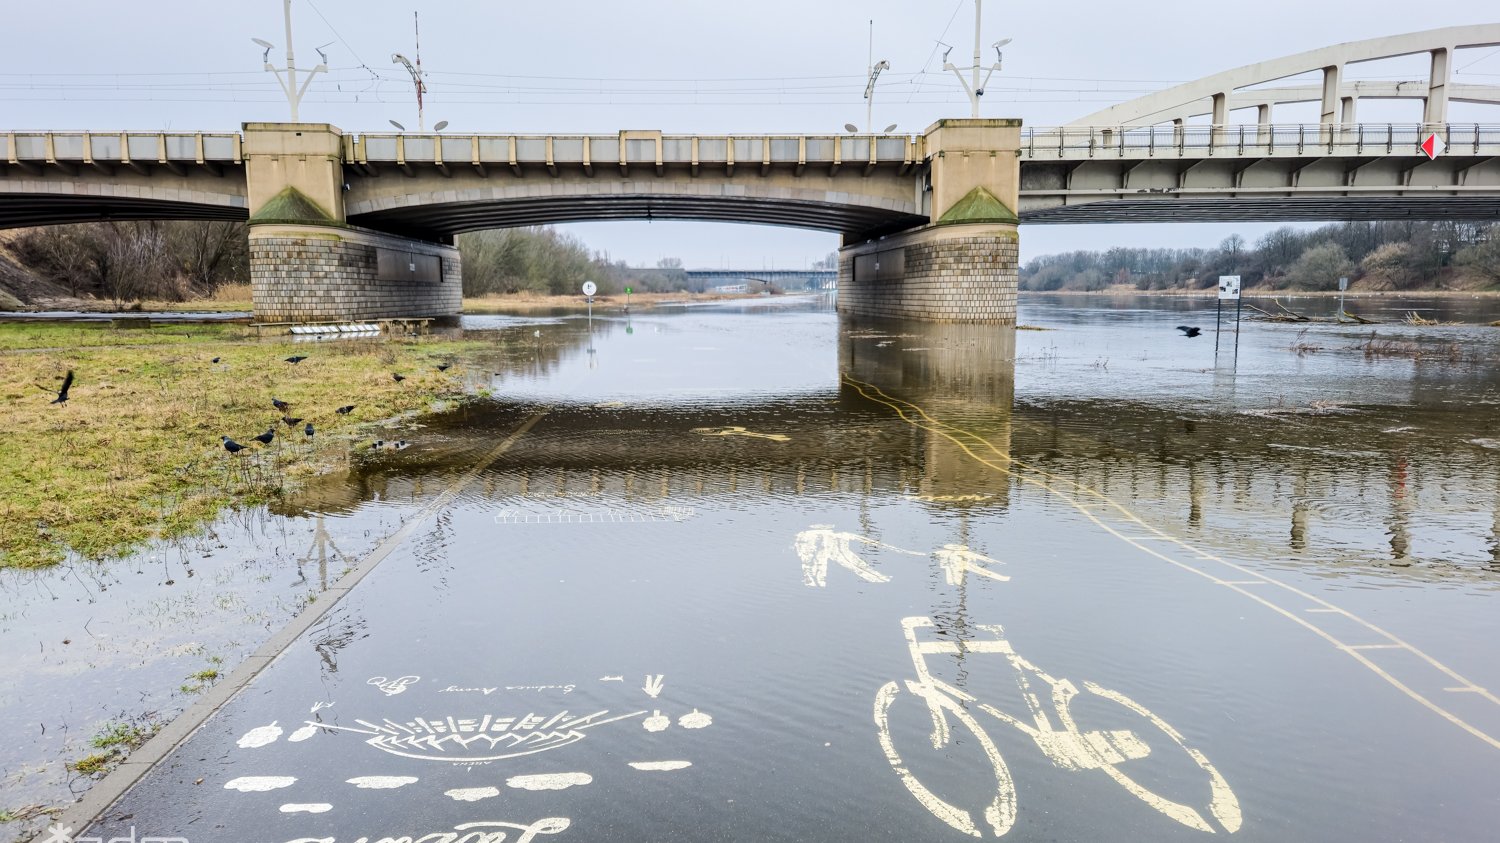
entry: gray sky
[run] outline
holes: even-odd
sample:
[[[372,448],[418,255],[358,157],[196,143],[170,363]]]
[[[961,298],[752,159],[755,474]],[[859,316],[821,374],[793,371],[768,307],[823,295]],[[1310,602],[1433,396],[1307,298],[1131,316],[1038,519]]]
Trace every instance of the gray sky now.
[[[334,123],[346,132],[389,131],[388,118],[416,127],[410,80],[390,59],[393,51],[413,55],[412,11],[421,11],[421,59],[428,76],[426,123],[449,120],[451,132],[612,132],[624,127],[684,133],[832,132],[865,119],[864,89],[870,20],[874,19],[874,54],[892,64],[876,94],[874,124],[917,133],[939,117],[967,116],[969,106],[952,75],[943,73],[938,38],[953,46],[954,64],[969,64],[974,32],[974,0],[762,1],[743,4],[679,0],[487,2],[416,0],[293,0],[298,66],[316,65],[314,47],[325,44],[332,73],[317,79],[302,106],[302,120]],[[148,4],[83,0],[74,4],[14,3],[6,10],[4,63],[0,68],[0,129],[132,129],[229,130],[248,120],[286,120],[287,105],[250,37],[274,42],[273,62],[283,64],[284,32],[280,0],[153,0]],[[1418,5],[1407,0],[1259,0],[1236,16],[1224,2],[1113,2],[1021,3],[990,0],[984,4],[984,43],[1014,37],[981,106],[983,116],[1015,116],[1034,126],[1058,125],[1119,101],[1237,66],[1349,40],[1500,19],[1497,5],[1477,0]],[[583,224],[563,227],[615,258],[641,265],[672,254],[692,266],[801,266],[838,247],[835,235],[780,228],[660,222]],[[1111,246],[1213,245],[1235,230],[1253,239],[1271,226],[1231,225],[1030,226],[1022,229],[1023,256]],[[1459,52],[1457,81],[1500,85],[1500,49]],[[1426,61],[1412,58],[1360,66],[1352,78],[1422,78]],[[1416,122],[1421,112],[1415,102],[1362,105],[1361,120]],[[1454,121],[1500,123],[1500,108],[1453,105]],[[1278,109],[1276,122],[1316,121],[1315,105]]]

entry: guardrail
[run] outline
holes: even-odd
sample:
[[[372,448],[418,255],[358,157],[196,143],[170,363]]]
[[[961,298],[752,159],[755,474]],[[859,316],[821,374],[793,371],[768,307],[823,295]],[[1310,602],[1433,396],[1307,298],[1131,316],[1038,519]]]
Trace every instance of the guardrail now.
[[[236,133],[156,133],[134,132],[101,133],[79,132],[8,132],[0,136],[0,162],[16,165],[140,165],[147,164],[180,165],[188,164],[211,165],[239,164],[243,161],[241,136]]]
[[[1194,126],[1032,128],[1023,130],[1021,148],[1023,160],[1073,160],[1100,157],[1132,158],[1175,155],[1184,157],[1221,156],[1423,155],[1418,146],[1433,132],[1446,143],[1446,155],[1500,155],[1500,126],[1479,124],[1386,124],[1301,124]]]

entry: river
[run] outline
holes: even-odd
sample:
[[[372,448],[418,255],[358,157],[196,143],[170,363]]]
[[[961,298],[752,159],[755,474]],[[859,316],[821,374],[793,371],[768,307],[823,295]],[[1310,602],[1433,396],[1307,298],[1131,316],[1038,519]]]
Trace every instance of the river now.
[[[492,350],[462,362],[469,387],[485,397],[401,433],[413,447],[365,454],[276,509],[224,519],[230,550],[185,561],[220,587],[149,638],[150,646],[250,654],[275,623],[235,623],[268,593],[322,592],[375,547],[385,557],[352,588],[317,597],[333,607],[117,804],[92,834],[176,835],[199,841],[391,838],[641,840],[1203,839],[1209,832],[1249,840],[1485,840],[1500,819],[1500,659],[1500,339],[1495,302],[1382,301],[1377,326],[1251,322],[1215,338],[1212,300],[1025,296],[1020,330],[907,323],[841,323],[823,304],[794,300],[548,317],[466,316],[464,334],[492,340]],[[6,724],[20,732],[48,695],[65,697],[79,674],[21,655],[22,672],[0,679]],[[22,653],[43,597],[87,593],[76,573],[11,575],[7,649]],[[309,564],[318,536],[344,542],[333,564]],[[1409,311],[1469,323],[1416,328],[1395,321]],[[25,738],[4,760],[9,772],[39,761]],[[124,663],[100,659],[117,686],[140,684]],[[193,664],[187,650],[153,668],[178,676]],[[119,649],[146,637],[115,617]],[[110,583],[141,601],[161,586]]]

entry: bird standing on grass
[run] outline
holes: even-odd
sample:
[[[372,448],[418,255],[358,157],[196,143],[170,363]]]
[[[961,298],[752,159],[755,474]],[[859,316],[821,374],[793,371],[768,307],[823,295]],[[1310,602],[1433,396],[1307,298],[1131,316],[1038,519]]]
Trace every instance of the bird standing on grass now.
[[[1198,337],[1201,333],[1201,329],[1197,327],[1183,326],[1177,326],[1177,330],[1181,331],[1186,337],[1191,338]]]
[[[406,378],[405,376],[398,373],[392,373],[392,377],[395,382],[399,383],[405,380]]]
[[[286,402],[273,396],[271,402],[274,408],[283,413],[287,412],[289,408],[288,402]]]
[[[297,364],[308,358],[305,356],[291,356],[285,359],[285,363],[286,362],[293,364]]]
[[[238,443],[226,436],[221,436],[221,440],[226,451],[232,454],[237,454],[247,447]]]
[[[281,421],[290,428],[294,428],[305,420],[302,418],[294,418],[283,416]]]
[[[252,438],[257,441],[265,445],[269,445],[275,437],[275,429],[273,424],[272,426],[268,427],[267,431]]]
[[[436,369],[441,372],[446,372],[454,364],[450,363],[442,363],[436,365]]]
[[[312,422],[308,422],[304,429],[304,433],[306,437],[310,439],[314,436],[315,432],[314,426]]]
[[[356,405],[347,405],[336,409],[335,413],[342,415],[347,415],[354,410]]]

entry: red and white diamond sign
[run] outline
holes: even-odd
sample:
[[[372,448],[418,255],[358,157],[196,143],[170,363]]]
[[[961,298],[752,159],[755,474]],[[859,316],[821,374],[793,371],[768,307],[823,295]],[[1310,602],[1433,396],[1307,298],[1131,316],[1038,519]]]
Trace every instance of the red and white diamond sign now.
[[[1430,133],[1420,144],[1420,149],[1431,160],[1439,156],[1446,148],[1446,143],[1434,133]]]

